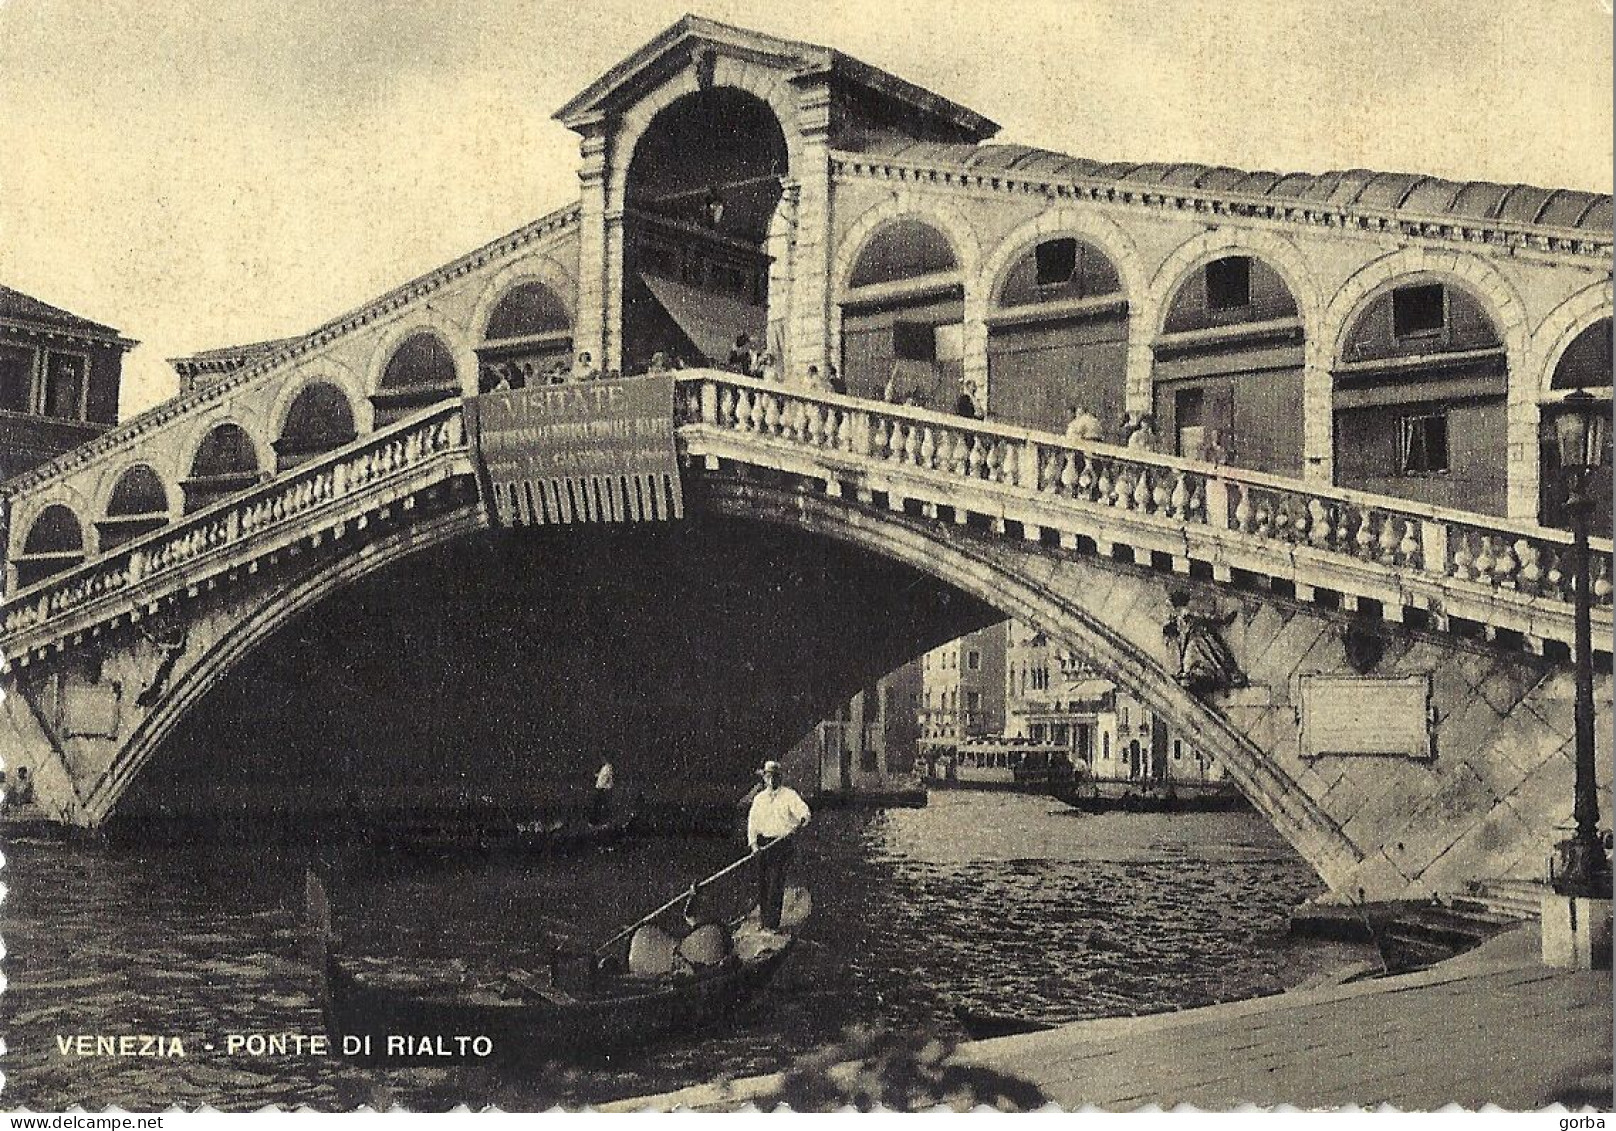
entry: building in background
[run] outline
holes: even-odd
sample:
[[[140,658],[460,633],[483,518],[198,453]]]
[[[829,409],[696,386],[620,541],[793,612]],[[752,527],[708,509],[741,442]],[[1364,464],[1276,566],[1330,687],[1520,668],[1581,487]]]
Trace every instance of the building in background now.
[[[117,330],[71,313],[0,284],[0,480],[12,478],[100,434],[117,422],[123,355],[137,343],[122,337]],[[58,530],[64,547],[73,544],[72,531]]]
[[[1086,767],[1095,780],[1147,783],[1168,780],[1183,782],[1211,782],[1223,780],[1222,767],[1166,725],[1166,721],[1091,665],[1086,658],[1050,640],[1045,634],[1018,621],[1007,626],[1004,703],[1006,736],[1065,749],[1074,766]]]
[[[1010,622],[1002,622],[935,648],[922,657],[918,739],[924,756],[934,757],[936,753],[956,749],[968,739],[1005,733],[1005,657]]]
[[[786,764],[804,782],[819,793],[855,794],[870,797],[894,796],[913,791],[922,683],[922,661],[916,658],[886,675],[842,705],[836,716],[822,721],[787,755]]]

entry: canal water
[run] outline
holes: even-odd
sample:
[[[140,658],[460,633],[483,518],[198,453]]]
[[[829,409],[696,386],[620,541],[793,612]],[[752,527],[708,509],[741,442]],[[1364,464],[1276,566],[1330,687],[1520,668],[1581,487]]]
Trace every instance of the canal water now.
[[[1273,993],[1364,956],[1358,948],[1286,937],[1286,911],[1322,889],[1309,868],[1253,813],[1182,815],[1079,815],[1038,797],[962,792],[935,793],[927,809],[822,812],[804,835],[793,876],[813,889],[816,908],[801,945],[768,994],[722,1031],[585,1066],[359,1069],[334,1058],[224,1055],[227,1034],[321,1032],[313,974],[301,952],[304,850],[290,845],[149,848],[25,839],[8,844],[4,919],[8,989],[0,1000],[5,1041],[5,1108],[211,1106],[227,1111],[303,1103],[322,1109],[396,1103],[418,1111],[494,1103],[509,1110],[598,1101],[778,1069],[857,1023],[959,1036],[954,1007],[1051,1022],[1152,1012]],[[594,942],[738,854],[739,842],[648,837],[577,859],[479,860],[376,871],[357,859],[339,862],[336,917],[349,949],[422,966],[537,967],[554,942]],[[156,1034],[182,1038],[187,1056],[169,1059],[61,1056],[56,1039],[78,1035]]]

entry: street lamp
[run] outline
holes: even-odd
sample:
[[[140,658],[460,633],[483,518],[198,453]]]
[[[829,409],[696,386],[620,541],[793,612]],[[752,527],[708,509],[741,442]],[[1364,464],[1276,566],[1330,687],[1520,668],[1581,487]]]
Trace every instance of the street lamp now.
[[[1556,846],[1558,862],[1553,886],[1560,895],[1605,899],[1611,898],[1611,868],[1597,831],[1599,814],[1595,771],[1593,681],[1588,523],[1593,506],[1592,489],[1595,476],[1603,473],[1601,456],[1608,424],[1609,406],[1580,388],[1567,396],[1554,422],[1559,461],[1566,488],[1566,511],[1571,521],[1573,536],[1572,578],[1574,587],[1575,745],[1574,834]]]

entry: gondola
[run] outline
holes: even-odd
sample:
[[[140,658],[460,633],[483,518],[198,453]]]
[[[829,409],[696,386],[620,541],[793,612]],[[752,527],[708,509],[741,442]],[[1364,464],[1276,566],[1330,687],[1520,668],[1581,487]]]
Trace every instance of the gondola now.
[[[307,879],[312,958],[321,975],[321,1002],[331,1051],[360,1063],[392,1065],[561,1060],[578,1060],[705,1028],[729,1017],[771,981],[796,945],[795,934],[768,931],[766,944],[737,950],[716,964],[658,978],[626,974],[616,952],[624,950],[633,931],[689,897],[688,892],[618,934],[593,952],[553,963],[542,975],[515,969],[485,980],[404,972],[345,956],[333,931],[325,887],[311,871]],[[748,856],[696,885],[692,892],[749,862]]]

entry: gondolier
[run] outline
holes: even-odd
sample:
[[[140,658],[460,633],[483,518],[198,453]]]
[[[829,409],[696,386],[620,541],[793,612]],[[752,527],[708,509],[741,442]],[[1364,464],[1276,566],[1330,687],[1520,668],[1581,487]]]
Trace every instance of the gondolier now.
[[[781,783],[782,775],[780,763],[769,759],[759,772],[764,784],[751,803],[747,826],[748,844],[755,853],[789,836],[808,823],[812,816],[809,808],[797,792]],[[793,854],[793,844],[788,841],[763,853],[758,862],[759,912],[762,926],[770,930],[779,930],[785,887],[785,876]]]

